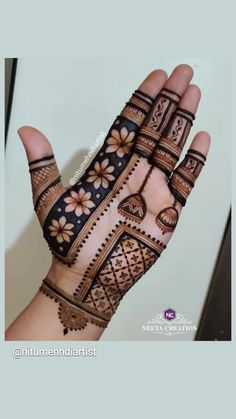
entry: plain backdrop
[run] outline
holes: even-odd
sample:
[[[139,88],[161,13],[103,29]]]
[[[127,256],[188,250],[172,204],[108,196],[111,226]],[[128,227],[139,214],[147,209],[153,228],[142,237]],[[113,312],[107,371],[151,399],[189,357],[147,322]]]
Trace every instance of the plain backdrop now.
[[[149,72],[156,68],[163,67],[169,74],[175,65],[185,62],[193,66],[195,73],[193,81],[201,87],[202,99],[195,123],[190,136],[202,129],[209,131],[212,137],[212,146],[207,163],[182,214],[178,227],[167,249],[157,263],[127,294],[103,336],[102,340],[193,340],[194,334],[168,336],[144,332],[142,326],[170,306],[194,324],[198,324],[216,261],[230,206],[230,141],[228,104],[231,87],[231,73],[227,62],[202,59],[188,60],[182,57],[174,61],[163,61],[150,57],[144,59],[106,59],[102,58],[69,60],[53,59],[44,60],[32,59],[19,59],[18,63],[11,117],[6,150],[6,325],[13,321],[34,295],[49,267],[51,255],[42,236],[41,229],[32,208],[31,190],[27,163],[23,148],[16,131],[21,125],[31,125],[41,129],[51,142],[65,183],[71,178],[82,162],[89,149],[101,131],[106,132],[132,93]]]

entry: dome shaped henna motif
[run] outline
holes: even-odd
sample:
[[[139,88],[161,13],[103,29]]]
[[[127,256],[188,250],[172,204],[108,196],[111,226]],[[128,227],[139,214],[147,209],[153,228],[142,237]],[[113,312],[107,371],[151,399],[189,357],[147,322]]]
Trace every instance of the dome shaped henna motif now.
[[[178,222],[179,216],[177,209],[173,207],[168,207],[159,212],[157,216],[155,221],[158,227],[162,230],[163,234],[167,233],[168,232],[173,232]]]
[[[137,193],[129,195],[128,197],[124,198],[120,204],[118,206],[118,212],[123,216],[126,218],[139,223],[143,220],[146,214],[147,208],[145,200],[143,196],[142,197],[142,192],[147,182],[150,177],[153,167],[151,166],[148,171],[146,175],[142,184]]]
[[[135,194],[129,195],[128,197],[124,198],[122,202],[118,205],[118,212],[126,218],[127,218],[139,223],[142,221],[145,216],[146,212],[146,204],[144,199],[141,194],[137,193]]]

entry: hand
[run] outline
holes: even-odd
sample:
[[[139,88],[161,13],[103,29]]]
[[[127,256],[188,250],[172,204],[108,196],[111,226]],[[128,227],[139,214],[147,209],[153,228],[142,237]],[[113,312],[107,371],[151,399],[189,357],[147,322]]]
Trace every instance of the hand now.
[[[21,127],[18,132],[23,142],[29,162],[32,186],[34,207],[43,230],[44,236],[54,256],[50,270],[41,287],[43,293],[56,301],[60,320],[63,325],[65,335],[70,330],[80,330],[90,323],[102,328],[106,327],[124,295],[141,277],[159,257],[170,239],[177,224],[183,206],[204,164],[210,142],[209,134],[200,131],[195,137],[186,156],[175,169],[176,165],[188,136],[200,99],[200,92],[198,87],[189,84],[193,74],[192,69],[186,65],[179,65],[167,80],[166,72],[159,70],[152,72],[133,95],[113,124],[101,148],[86,171],[75,185],[67,188],[62,185],[52,149],[48,141],[41,132],[31,127]]]

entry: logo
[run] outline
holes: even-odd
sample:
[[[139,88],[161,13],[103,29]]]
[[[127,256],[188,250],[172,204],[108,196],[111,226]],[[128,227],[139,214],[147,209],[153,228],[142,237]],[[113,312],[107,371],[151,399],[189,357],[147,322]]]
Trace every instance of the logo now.
[[[78,181],[81,175],[88,166],[88,164],[90,161],[93,155],[99,146],[101,142],[105,139],[106,136],[104,132],[102,130],[97,137],[97,138],[94,144],[93,144],[89,147],[89,151],[87,155],[85,156],[84,160],[77,171],[74,173],[73,177],[69,180],[70,185],[75,185]]]
[[[170,336],[178,334],[185,334],[191,332],[197,332],[197,326],[193,325],[191,320],[186,319],[183,314],[177,312],[173,308],[169,308],[165,309],[162,313],[157,314],[152,320],[147,321],[147,324],[142,326],[142,331]]]
[[[167,320],[171,321],[175,319],[176,318],[176,314],[175,310],[174,310],[170,308],[168,308],[168,309],[164,311],[164,318]]]

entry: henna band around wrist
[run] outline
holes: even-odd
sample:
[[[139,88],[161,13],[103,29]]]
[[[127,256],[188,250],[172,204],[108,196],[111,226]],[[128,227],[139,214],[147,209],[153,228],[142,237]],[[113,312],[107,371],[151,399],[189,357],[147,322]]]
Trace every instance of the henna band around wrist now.
[[[61,322],[64,327],[64,335],[66,335],[70,329],[70,331],[81,330],[85,328],[88,322],[97,325],[95,326],[106,328],[108,323],[110,319],[105,314],[96,312],[95,314],[92,309],[68,294],[63,290],[56,286],[47,276],[43,281],[42,285],[39,289],[43,294],[52,299],[59,304],[58,311],[58,316]]]

